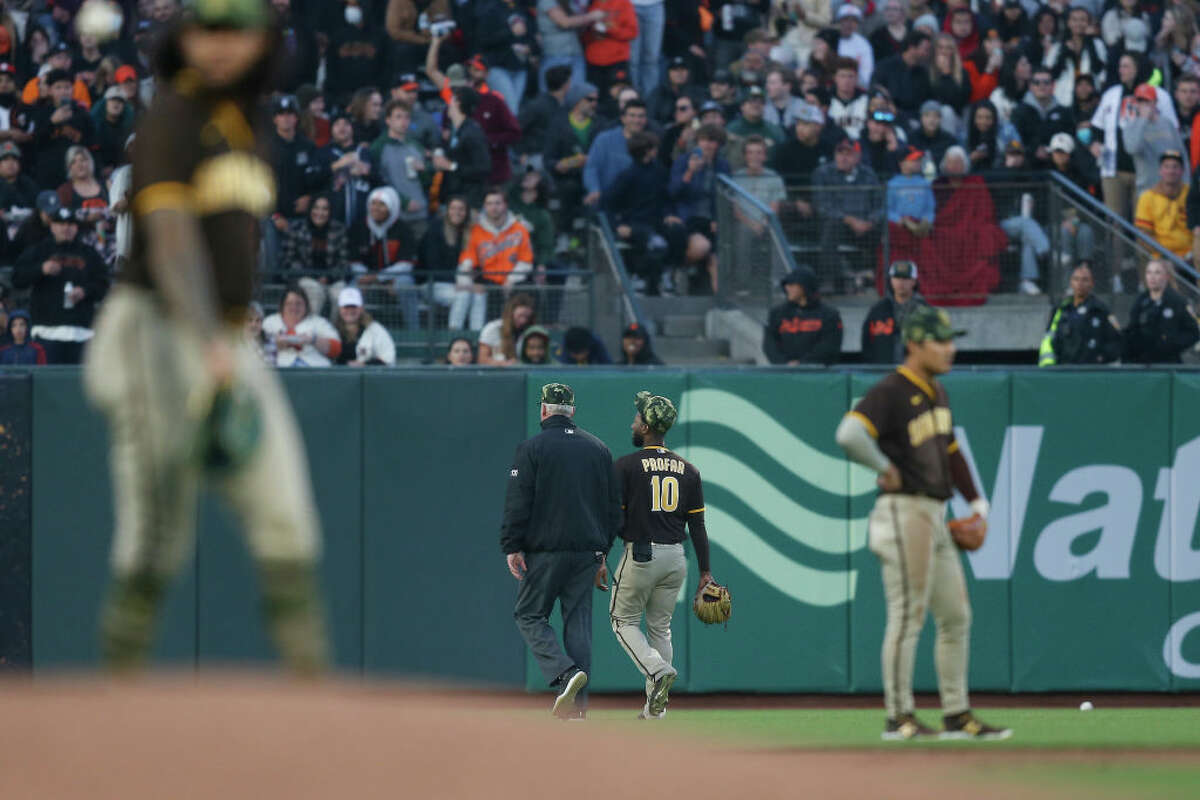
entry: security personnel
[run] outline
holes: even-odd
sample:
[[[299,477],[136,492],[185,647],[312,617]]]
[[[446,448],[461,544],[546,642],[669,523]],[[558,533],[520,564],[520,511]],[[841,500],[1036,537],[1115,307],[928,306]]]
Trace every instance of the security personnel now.
[[[799,365],[806,363],[831,365],[836,361],[841,350],[843,330],[840,314],[833,307],[823,304],[818,293],[818,281],[815,273],[809,267],[797,267],[780,282],[788,301],[771,309],[764,331],[763,350],[769,362],[775,364]]]
[[[1090,364],[1111,363],[1120,356],[1121,339],[1117,323],[1106,305],[1092,295],[1093,277],[1089,267],[1081,264],[1071,273],[1070,284],[1072,292],[1053,313],[1039,351],[1039,367],[1052,366],[1058,364]]]
[[[904,347],[901,331],[905,317],[918,306],[929,305],[916,289],[918,276],[916,264],[908,259],[892,262],[889,268],[886,295],[872,306],[864,320],[861,333],[861,345],[863,363],[896,364],[904,359]]]
[[[509,477],[500,540],[511,575],[520,582],[514,613],[518,629],[556,695],[551,712],[562,719],[582,718],[586,709],[586,686],[591,663],[592,587],[607,591],[603,558],[612,545],[621,521],[620,485],[615,475],[611,454],[601,441],[574,424],[575,402],[571,387],[553,382],[542,387],[540,405],[542,432],[518,445]],[[548,621],[556,601],[561,605],[564,651]]]
[[[1168,265],[1164,261],[1155,259],[1147,263],[1145,273],[1146,289],[1138,295],[1131,310],[1129,323],[1124,333],[1124,361],[1132,363],[1181,363],[1181,353],[1194,345],[1200,337],[1200,330],[1183,297],[1168,285]]]

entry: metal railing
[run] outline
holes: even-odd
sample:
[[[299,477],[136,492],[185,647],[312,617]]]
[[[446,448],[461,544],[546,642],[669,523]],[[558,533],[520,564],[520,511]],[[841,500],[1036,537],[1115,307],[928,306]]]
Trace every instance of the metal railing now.
[[[617,291],[615,298],[620,329],[636,322],[641,327],[648,330],[647,319],[642,310],[634,289],[633,282],[625,265],[621,247],[614,233],[606,214],[602,211],[596,213],[588,226],[587,253],[588,271],[593,274],[600,273],[606,274],[612,281]]]
[[[337,315],[337,291],[344,286],[357,286],[363,293],[365,310],[391,333],[397,349],[397,358],[430,362],[440,359],[452,339],[463,336],[475,341],[481,325],[500,316],[507,300],[516,293],[530,295],[535,305],[535,323],[547,328],[556,339],[570,326],[593,328],[595,314],[594,282],[592,273],[568,268],[531,274],[529,281],[511,287],[482,280],[469,289],[456,286],[454,271],[419,272],[412,284],[408,275],[398,281],[397,276],[384,273],[372,275],[372,282],[364,282],[361,275],[352,275],[346,280],[333,281],[327,273],[292,270],[263,274],[255,295],[267,315],[277,311],[288,287],[297,284],[316,307],[319,292],[325,294],[319,313],[333,320]]]
[[[779,283],[784,276],[796,268],[796,260],[777,213],[727,176],[719,176],[717,191],[718,241],[718,277],[716,295],[718,304],[760,307],[768,306],[777,300]]]

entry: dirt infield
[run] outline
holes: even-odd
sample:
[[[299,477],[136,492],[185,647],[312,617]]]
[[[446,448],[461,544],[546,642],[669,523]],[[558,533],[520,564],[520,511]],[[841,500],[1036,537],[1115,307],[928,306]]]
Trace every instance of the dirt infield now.
[[[894,752],[752,752],[723,750],[667,737],[650,722],[641,728],[595,722],[560,722],[531,710],[529,700],[514,705],[511,696],[345,683],[299,684],[256,679],[206,678],[123,684],[53,680],[0,684],[4,723],[0,735],[0,796],[19,798],[485,798],[644,798],[703,796],[734,798],[930,798],[945,792],[982,799],[1012,797],[1012,786],[980,785],[967,768],[1034,758],[1034,754]],[[1037,797],[1022,786],[1021,797]]]

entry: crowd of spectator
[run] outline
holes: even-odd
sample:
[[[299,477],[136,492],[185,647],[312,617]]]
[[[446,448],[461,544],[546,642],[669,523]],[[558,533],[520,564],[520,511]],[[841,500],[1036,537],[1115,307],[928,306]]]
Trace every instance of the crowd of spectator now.
[[[1033,296],[1047,287],[1051,232],[1061,241],[1064,266],[1090,266],[1099,232],[1071,213],[1053,221],[992,190],[996,185],[1045,182],[1054,171],[1187,261],[1200,246],[1200,193],[1193,168],[1200,160],[1200,37],[1192,3],[1165,0],[472,0],[271,0],[281,31],[276,91],[263,106],[277,188],[277,207],[263,223],[263,278],[288,286],[275,314],[259,308],[252,325],[265,357],[280,366],[394,363],[391,331],[437,326],[464,333],[445,354],[451,364],[610,363],[604,344],[583,327],[560,334],[552,288],[577,265],[585,222],[593,212],[606,211],[641,293],[709,294],[717,290],[717,182],[726,175],[829,257],[784,281],[789,300],[763,344],[772,362],[832,361],[842,326],[821,296],[873,286],[900,309],[915,295],[933,303],[980,303],[1001,284],[997,255],[1009,248],[1018,253],[1017,288]],[[28,294],[27,312],[7,314],[6,361],[76,363],[90,335],[91,318],[130,249],[129,166],[134,126],[155,94],[154,45],[180,12],[180,0],[125,0],[122,35],[105,43],[78,34],[72,22],[81,0],[0,0],[0,259],[12,266],[11,287]],[[656,363],[647,331],[633,328],[621,339],[622,362]],[[922,296],[897,287],[894,261],[920,270]],[[1110,277],[1131,292],[1142,277],[1131,251],[1129,268]],[[385,304],[389,325],[372,317]]]

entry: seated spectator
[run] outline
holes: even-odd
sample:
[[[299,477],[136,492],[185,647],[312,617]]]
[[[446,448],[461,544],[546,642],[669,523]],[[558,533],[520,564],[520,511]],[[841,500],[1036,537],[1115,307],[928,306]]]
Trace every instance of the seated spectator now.
[[[905,348],[901,331],[905,319],[914,308],[927,305],[926,301],[917,291],[918,269],[914,262],[906,260],[893,261],[887,270],[886,295],[872,306],[864,319],[861,332],[861,349],[863,362],[871,364],[898,364],[904,360]]]
[[[550,357],[550,334],[544,327],[537,325],[532,325],[521,334],[517,344],[518,362],[522,364],[537,365],[547,365],[553,363]]]
[[[602,341],[591,330],[578,326],[566,329],[562,344],[556,351],[555,356],[560,363],[580,366],[591,365],[603,365],[611,363],[611,359]]]
[[[714,71],[708,86],[709,102],[715,103],[725,119],[732,119],[738,112],[738,93],[732,75],[728,69],[720,68]]]
[[[46,352],[40,344],[30,341],[30,317],[27,311],[17,309],[8,314],[7,329],[9,342],[0,348],[0,365],[6,366],[21,365],[47,365]]]
[[[262,332],[273,344],[276,355],[276,365],[280,367],[328,367],[341,355],[342,345],[338,332],[326,318],[311,313],[305,292],[298,286],[293,285],[288,287],[280,301],[278,312],[267,317],[262,323]]]
[[[1021,0],[1004,0],[1000,12],[994,20],[999,37],[1006,51],[1011,52],[1018,48],[1024,39],[1033,33],[1032,21],[1022,5]]]
[[[814,106],[806,104],[805,109],[800,112],[794,128],[794,136],[775,148],[770,158],[770,166],[779,174],[790,189],[800,191],[794,202],[795,211],[804,219],[812,219],[814,212],[810,188],[814,171],[820,166],[832,159],[834,140],[827,137],[823,113]]]
[[[659,149],[659,159],[668,169],[676,159],[696,146],[695,134],[701,124],[696,103],[687,96],[679,98],[676,102],[673,122],[664,130]]]
[[[621,343],[622,357],[620,363],[627,366],[642,365],[662,365],[663,363],[654,352],[650,336],[643,327],[636,323],[631,323],[622,333]]]
[[[866,92],[858,87],[858,66],[852,59],[840,58],[834,64],[834,92],[829,101],[828,117],[831,122],[853,139],[859,138],[866,121],[869,99]]]
[[[1020,138],[1012,124],[1000,122],[995,106],[988,100],[981,100],[971,107],[967,120],[966,149],[969,155],[970,171],[975,173],[987,171],[1002,165],[1005,147],[1010,142]]]
[[[419,329],[418,315],[420,296],[413,277],[413,261],[417,242],[410,229],[399,217],[400,200],[395,190],[388,185],[376,189],[369,195],[367,215],[363,222],[350,231],[350,257],[354,284],[361,288],[378,284],[398,297],[405,326],[409,331]]]
[[[804,101],[793,93],[794,78],[790,72],[781,68],[772,68],[767,73],[765,87],[764,119],[766,123],[778,127],[781,133],[780,141],[782,137],[782,132],[792,128],[800,111],[805,105]]]
[[[1178,123],[1161,115],[1157,107],[1157,89],[1147,84],[1141,84],[1134,92],[1134,114],[1123,115],[1119,123],[1124,148],[1133,161],[1135,176],[1135,193],[1139,196],[1157,183],[1160,159],[1164,152],[1173,151],[1182,154],[1184,175],[1190,174],[1186,151],[1178,129]]]
[[[942,114],[941,124],[944,130],[953,135],[959,131],[963,113],[970,100],[972,90],[969,73],[964,69],[958,45],[954,36],[948,33],[942,33],[937,36],[934,43],[932,61],[930,67],[930,100],[937,103]]]
[[[0,210],[6,215],[14,209],[35,209],[38,191],[37,186],[32,179],[22,173],[21,150],[14,142],[7,141],[0,145]]]
[[[348,238],[345,226],[332,218],[330,197],[324,194],[315,196],[307,217],[291,222],[284,236],[281,265],[283,269],[311,273],[298,278],[296,282],[306,293],[312,313],[321,314],[327,300],[332,304],[344,286],[350,267]]]
[[[899,53],[878,63],[874,81],[889,92],[898,110],[909,116],[916,116],[920,107],[930,96],[930,82],[929,63],[932,52],[932,39],[926,32],[914,31],[905,36]],[[877,34],[889,29],[885,26],[877,30]],[[889,5],[897,1],[890,0]]]
[[[583,29],[581,35],[587,67],[587,81],[595,84],[603,94],[618,80],[628,81],[632,42],[638,35],[638,23],[634,8],[630,0],[591,0],[587,7],[588,12],[602,11],[606,13],[606,19]]]
[[[395,346],[391,334],[363,308],[363,297],[359,288],[345,287],[340,292],[337,299],[338,313],[334,324],[342,345],[334,363],[355,367],[371,365],[394,366],[396,358]]]
[[[42,347],[50,364],[79,364],[85,344],[93,337],[92,324],[96,308],[108,290],[107,269],[95,249],[82,242],[78,237],[79,229],[74,213],[56,203],[49,222],[51,236],[24,251],[14,267],[12,282],[14,289],[30,288],[31,338]]]
[[[514,181],[508,193],[508,207],[527,230],[532,248],[534,276],[539,280],[546,279],[545,274],[554,261],[556,237],[554,221],[547,207],[552,197],[552,189],[545,174],[528,166],[518,180]]]
[[[66,156],[67,181],[58,187],[57,191],[61,205],[73,211],[80,222],[84,240],[94,245],[97,245],[97,227],[105,225],[108,209],[107,192],[103,184],[96,175],[95,162],[90,152],[82,146],[74,145],[68,149]]]
[[[911,31],[911,22],[905,17],[906,9],[901,0],[884,0],[879,7],[880,24],[868,38],[872,48],[876,75],[884,75],[884,63],[890,58],[899,56],[905,49],[905,41]]]
[[[1176,80],[1174,92],[1180,134],[1186,146],[1190,164],[1200,164],[1200,112],[1200,75],[1186,74]]]
[[[765,94],[759,86],[752,86],[746,93],[741,106],[741,114],[726,127],[728,144],[725,155],[729,163],[741,166],[741,141],[752,135],[759,136],[768,143],[768,149],[785,140],[783,130],[778,126],[764,119]]]
[[[525,225],[510,212],[503,190],[493,186],[484,196],[483,213],[471,228],[468,240],[459,258],[456,282],[459,291],[450,314],[457,320],[464,304],[469,306],[472,321],[477,320],[481,313],[476,306],[488,303],[488,293],[477,290],[477,286],[508,289],[529,280],[533,267],[534,254],[529,233]],[[503,355],[510,360],[515,358],[515,351],[509,346]],[[486,364],[485,351],[481,345],[480,363]]]
[[[1138,294],[1131,309],[1129,322],[1124,331],[1123,360],[1130,363],[1181,363],[1181,354],[1195,345],[1200,337],[1200,330],[1182,295],[1168,285],[1170,273],[1168,263],[1159,259],[1154,259],[1147,263],[1145,270],[1145,290]]]
[[[724,132],[712,126],[702,126],[697,132],[697,148],[684,157],[680,157],[672,167],[669,190],[673,211],[666,221],[674,230],[676,253],[681,249],[678,243],[686,239],[684,257],[686,266],[693,271],[692,284],[696,290],[715,292],[717,288],[716,259],[713,253],[716,233],[716,189],[717,175],[730,175],[729,163],[719,154],[724,142]],[[702,270],[707,273],[708,281],[704,281]]]
[[[97,104],[92,113],[95,132],[95,148],[96,158],[100,166],[97,174],[105,179],[124,161],[125,143],[133,132],[134,120],[133,110],[127,106],[126,97],[120,87],[112,86],[105,91],[102,103]]]
[[[787,193],[782,179],[774,170],[766,168],[768,144],[761,136],[751,135],[742,141],[742,160],[745,166],[734,172],[733,178],[736,183],[778,215],[782,203],[786,201]]]
[[[880,236],[884,213],[879,180],[871,168],[861,164],[861,145],[845,137],[836,145],[834,160],[819,167],[813,172],[813,188],[817,215],[820,221],[820,250],[824,257],[818,268],[820,281],[840,287],[847,283],[854,285],[864,272],[873,275],[874,271],[870,267]],[[842,245],[848,250],[838,250]]]
[[[448,129],[444,131],[447,141],[444,154],[435,150],[432,159],[433,173],[429,195],[430,208],[435,209],[442,198],[463,194],[471,204],[482,201],[481,192],[492,169],[492,162],[488,141],[479,125],[472,117],[478,104],[479,95],[472,89],[461,86],[454,89],[446,109],[446,117],[449,121]]]
[[[583,181],[586,192],[585,203],[593,206],[600,202],[602,193],[610,188],[618,175],[632,164],[627,142],[635,133],[645,130],[647,122],[647,112],[645,104],[635,99],[626,104],[621,113],[621,125],[594,136],[583,170]]]
[[[380,73],[389,50],[387,37],[383,26],[367,20],[361,5],[350,5],[345,7],[345,14],[331,15],[330,20],[333,24],[327,28],[328,45],[324,50],[326,75],[323,87],[333,101],[343,103],[360,87],[370,84]],[[360,138],[370,142],[380,134],[376,130]]]
[[[633,245],[627,257],[630,270],[644,282],[646,295],[654,296],[660,294],[660,281],[665,281],[664,289],[672,289],[670,277],[663,274],[664,262],[668,256],[668,241],[664,221],[668,202],[667,187],[669,175],[657,157],[657,136],[645,131],[634,134],[629,140],[629,148],[633,163],[619,175],[602,199],[602,206],[609,217],[617,237]]]
[[[1049,143],[1055,133],[1065,133],[1073,135],[1075,127],[1070,109],[1059,104],[1055,99],[1052,72],[1044,67],[1035,67],[1030,83],[1030,90],[1022,102],[1012,112],[1012,121],[1024,146],[1031,169],[1045,169],[1050,166]]]
[[[422,180],[426,171],[425,155],[421,147],[407,139],[411,118],[410,109],[400,101],[392,100],[386,105],[384,115],[385,133],[370,145],[371,160],[379,180],[395,189],[400,199],[400,218],[411,230],[419,238],[424,232],[429,209]]]
[[[33,177],[39,186],[53,187],[61,184],[66,178],[66,152],[73,144],[89,148],[94,140],[94,126],[90,115],[84,107],[72,99],[72,79],[68,72],[55,69],[47,74],[48,95],[37,101],[31,113],[34,139],[32,143]]]
[[[467,337],[457,337],[451,341],[443,358],[443,363],[452,366],[469,366],[475,363],[474,345]]]
[[[843,332],[840,314],[831,306],[822,303],[818,291],[817,274],[807,267],[799,267],[782,279],[782,287],[787,299],[784,303],[771,309],[764,331],[763,352],[770,363],[794,366],[808,363],[830,365],[837,361],[841,348]]]
[[[331,138],[330,143],[320,151],[319,156],[332,177],[330,194],[334,218],[350,229],[365,217],[370,192],[372,188],[371,177],[374,169],[365,144],[361,146],[354,139],[355,129],[348,113],[344,111],[334,111],[330,124]]]
[[[935,100],[927,100],[920,106],[919,128],[908,136],[908,143],[929,154],[930,159],[936,164],[940,162],[947,149],[956,144],[956,139],[944,130],[942,124],[942,105]]]
[[[42,191],[37,194],[35,204],[36,210],[18,226],[16,233],[8,241],[0,236],[0,242],[5,242],[5,253],[9,260],[16,261],[24,253],[35,245],[51,238],[51,219],[61,206],[57,193],[53,191]],[[0,231],[5,229],[0,225]]]
[[[928,236],[933,226],[935,210],[934,196],[928,180],[923,176],[922,171],[926,154],[910,145],[906,150],[900,168],[901,174],[892,177],[887,184],[887,218],[890,226],[897,226],[912,236],[920,238]]]
[[[326,112],[326,103],[324,94],[315,86],[311,84],[304,84],[297,88],[295,92],[300,109],[299,122],[299,128],[302,134],[320,148],[327,146],[330,140],[330,120]]]
[[[836,23],[839,33],[837,52],[840,57],[855,61],[857,66],[857,78],[859,86],[866,88],[870,83],[871,77],[875,70],[874,57],[870,44],[858,31],[863,15],[861,10],[851,3],[845,3],[836,11]]]
[[[464,197],[451,197],[443,207],[443,213],[430,224],[418,245],[415,269],[417,282],[421,284],[433,283],[432,300],[440,305],[452,307],[447,326],[453,330],[463,329],[466,324],[466,316],[471,307],[469,297],[464,297],[462,303],[453,303],[459,292],[455,280],[459,257],[467,241],[470,224],[470,212]],[[486,309],[484,301],[477,304],[476,316],[471,323],[471,330],[477,330],[483,326]],[[477,282],[469,289],[460,290],[465,294],[475,290],[481,293],[484,287]]]
[[[516,345],[522,333],[536,322],[536,309],[534,300],[529,294],[518,293],[509,297],[504,306],[501,316],[488,322],[479,332],[477,363],[483,366],[507,366],[516,363],[517,355]]]
[[[996,223],[996,216],[992,198],[982,177],[967,174],[967,155],[961,147],[949,148],[942,160],[941,175],[933,185],[937,212],[931,244],[936,257],[929,263],[922,263],[922,281],[926,298],[934,305],[978,305],[986,302],[987,294],[998,286],[1000,278],[996,260],[1007,244],[1006,234]]]
[[[1012,113],[1023,101],[1028,92],[1033,70],[1033,62],[1023,49],[1008,52],[999,76],[999,83],[988,99],[995,105],[1000,122],[1015,124]]]
[[[996,29],[989,29],[978,47],[972,52],[965,54],[963,64],[972,87],[970,102],[975,103],[988,99],[998,86],[1000,73],[1004,63],[1005,51]],[[973,15],[967,18],[973,21]]]
[[[251,301],[247,307],[245,330],[246,338],[256,354],[268,365],[275,366],[276,356],[274,340],[266,335],[263,330],[263,323],[265,318],[264,309],[258,301]]]
[[[600,94],[594,85],[584,82],[571,85],[565,97],[564,110],[553,118],[547,135],[543,163],[554,179],[560,204],[559,226],[566,231],[578,212],[584,196],[584,173],[590,149],[605,124],[595,116]]]
[[[1183,259],[1189,258],[1193,244],[1193,233],[1187,222],[1187,211],[1188,187],[1183,181],[1184,164],[1182,152],[1176,151],[1165,151],[1160,158],[1158,182],[1139,196],[1135,212],[1135,225],[1168,250]]]
[[[687,59],[682,57],[675,57],[668,62],[666,76],[666,80],[652,91],[647,99],[648,112],[651,119],[662,125],[668,125],[674,118],[674,111],[678,100],[685,98],[689,99],[695,108],[702,100],[702,94],[691,83],[691,73]]]
[[[426,151],[433,151],[442,140],[438,123],[420,101],[420,81],[414,72],[400,72],[393,80],[390,90],[390,99],[404,102],[410,108],[410,122],[407,138]]]
[[[1092,295],[1094,283],[1091,270],[1087,265],[1079,265],[1071,272],[1070,283],[1071,292],[1051,314],[1046,334],[1042,340],[1039,352],[1039,367],[1052,366],[1058,364],[1100,364],[1114,362],[1121,354],[1121,337],[1116,320],[1104,303]]]
[[[901,137],[903,132],[897,131],[895,126],[896,118],[893,112],[881,109],[870,111],[866,125],[866,135],[862,143],[864,151],[864,162],[873,169],[878,177],[885,180],[900,171],[900,160],[908,149]]]

